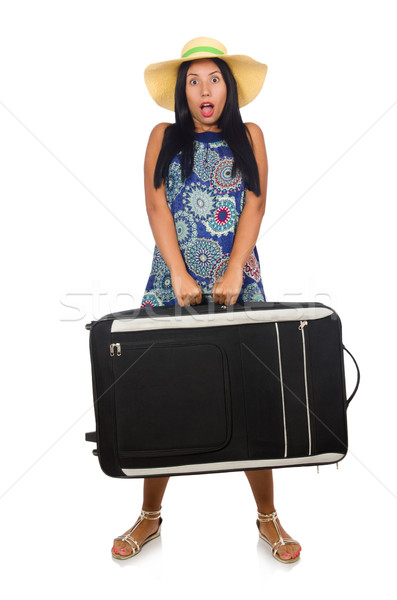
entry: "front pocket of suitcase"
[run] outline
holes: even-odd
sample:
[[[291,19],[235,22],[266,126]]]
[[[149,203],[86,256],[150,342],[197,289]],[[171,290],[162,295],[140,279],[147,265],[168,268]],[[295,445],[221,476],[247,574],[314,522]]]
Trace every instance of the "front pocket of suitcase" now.
[[[115,352],[112,358],[114,383],[113,387],[117,444],[120,457],[153,457],[192,454],[214,451],[223,448],[231,439],[231,405],[227,357],[221,347],[211,343],[187,343],[157,342],[153,345],[140,343],[124,343],[120,341],[119,354]]]

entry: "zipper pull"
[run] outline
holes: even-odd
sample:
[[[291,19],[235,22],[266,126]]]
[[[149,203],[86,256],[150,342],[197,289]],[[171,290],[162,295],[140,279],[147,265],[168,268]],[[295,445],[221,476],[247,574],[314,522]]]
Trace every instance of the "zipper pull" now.
[[[116,346],[117,350],[117,356],[120,356],[121,354],[121,344],[119,343],[114,343],[110,344],[110,356],[114,357],[114,349]]]
[[[302,330],[304,327],[305,326],[309,323],[305,320],[306,321],[300,321],[300,325],[298,327],[299,330]]]

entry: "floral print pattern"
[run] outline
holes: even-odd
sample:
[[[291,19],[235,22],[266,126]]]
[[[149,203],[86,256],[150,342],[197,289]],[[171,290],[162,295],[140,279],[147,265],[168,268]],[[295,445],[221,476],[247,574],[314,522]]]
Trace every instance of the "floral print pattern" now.
[[[213,301],[211,293],[215,282],[226,272],[240,215],[244,207],[246,187],[239,168],[232,177],[233,155],[221,132],[209,132],[195,133],[193,170],[187,179],[183,182],[179,153],[172,159],[165,183],[167,203],[173,216],[178,243],[188,272],[198,283],[209,302]],[[150,273],[140,307],[178,304],[172,287],[170,271],[156,244],[155,245]],[[259,256],[255,245],[243,269],[243,283],[237,302],[266,301],[262,282]]]

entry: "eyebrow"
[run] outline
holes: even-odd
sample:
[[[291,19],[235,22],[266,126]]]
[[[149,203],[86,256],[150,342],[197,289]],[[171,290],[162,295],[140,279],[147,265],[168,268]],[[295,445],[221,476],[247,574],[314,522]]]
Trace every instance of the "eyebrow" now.
[[[214,71],[208,74],[211,75],[215,73],[219,73],[221,72],[217,70],[215,71]],[[195,76],[199,76],[198,74],[190,73],[188,73],[187,76],[193,75]]]

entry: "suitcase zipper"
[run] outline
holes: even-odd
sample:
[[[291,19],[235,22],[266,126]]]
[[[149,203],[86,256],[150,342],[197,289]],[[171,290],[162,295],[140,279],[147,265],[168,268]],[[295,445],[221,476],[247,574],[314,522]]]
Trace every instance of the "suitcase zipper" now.
[[[141,341],[139,342],[133,342],[111,343],[109,346],[110,356],[113,357],[115,356],[115,347],[117,351],[117,356],[121,356],[122,352],[122,347],[125,349],[132,349],[147,348],[147,344]],[[181,342],[176,341],[172,340],[162,340],[156,344],[157,348],[165,346],[170,346],[181,345]],[[191,345],[202,344],[202,340],[190,340],[190,342],[184,342],[183,345]]]
[[[311,456],[311,433],[310,420],[309,407],[308,390],[307,375],[306,352],[306,346],[305,342],[304,327],[309,323],[305,320],[300,322],[298,328],[302,333],[302,342],[304,365],[304,370],[305,392],[306,398],[307,420],[308,430],[309,446],[309,450],[308,455]]]

